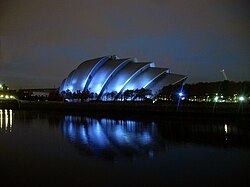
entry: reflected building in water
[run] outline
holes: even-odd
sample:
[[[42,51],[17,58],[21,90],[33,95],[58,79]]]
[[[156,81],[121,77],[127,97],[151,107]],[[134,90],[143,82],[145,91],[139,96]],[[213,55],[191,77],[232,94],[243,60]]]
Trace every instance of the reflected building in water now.
[[[13,111],[10,109],[6,110],[8,109],[0,109],[0,130],[1,134],[2,132],[6,133],[10,133],[12,132],[13,124]]]
[[[249,141],[250,131],[239,126],[241,122],[235,121],[235,125],[229,125],[224,123],[220,120],[214,119],[206,120],[179,118],[153,122],[149,122],[133,120],[121,120],[106,118],[93,118],[85,116],[74,116],[68,115],[64,117],[63,124],[61,128],[64,136],[83,154],[92,156],[109,160],[114,160],[118,158],[127,158],[132,159],[141,156],[153,158],[157,152],[166,151],[168,147],[173,147],[170,145],[185,144],[199,144],[211,146],[227,148],[232,147],[249,147],[250,145]]]
[[[128,119],[118,119],[117,117],[97,116],[92,115],[88,116],[63,114],[59,112],[53,112],[49,113],[43,112],[15,110],[15,116],[13,110],[0,109],[0,134],[13,132],[13,127],[20,129],[27,127],[37,126],[41,122],[43,127],[49,124],[49,129],[59,133],[59,136],[62,136],[83,155],[109,160],[114,160],[122,158],[131,159],[135,159],[139,157],[143,157],[151,159],[158,155],[162,152],[166,152],[177,145],[192,144],[206,146],[219,147],[225,149],[234,147],[249,148],[250,144],[249,137],[250,137],[249,120],[240,119],[202,118],[178,117],[173,117],[169,116],[155,119],[143,116],[143,120],[137,116],[132,116]]]
[[[87,154],[101,158],[111,160],[118,158],[133,158],[137,156],[143,156],[147,155],[150,159],[153,157],[155,152],[161,150],[165,149],[164,141],[163,141],[158,133],[157,125],[155,123],[151,122],[148,123],[129,120],[116,120],[104,118],[100,119],[96,119],[87,117],[71,116],[65,116],[63,127],[63,134],[85,154]]]

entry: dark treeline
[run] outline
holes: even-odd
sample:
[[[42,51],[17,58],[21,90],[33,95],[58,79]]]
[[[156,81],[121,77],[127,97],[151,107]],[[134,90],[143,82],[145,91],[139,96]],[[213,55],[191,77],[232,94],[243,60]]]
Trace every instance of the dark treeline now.
[[[250,94],[250,82],[248,81],[241,82],[225,81],[221,81],[219,82],[203,82],[191,84],[183,84],[185,85],[179,84],[171,85],[167,86],[160,90],[159,95],[158,93],[157,98],[170,98],[171,100],[178,99],[179,95],[177,95],[181,92],[183,92],[185,96],[186,97],[191,97],[195,96],[199,97],[210,96],[216,95],[216,94],[225,96],[226,97],[231,97],[235,94],[249,96]]]
[[[199,96],[206,95],[212,95],[216,93],[221,94],[222,94],[225,96],[231,96],[235,94],[243,94],[247,96],[250,94],[250,82],[248,81],[241,82],[226,81],[222,81],[218,82],[210,82],[191,84],[185,84],[183,88],[184,92],[191,96],[195,95]]]
[[[61,94],[65,99],[74,100],[78,102],[82,102],[94,100],[111,101],[119,100],[126,101],[128,100],[133,101],[144,101],[148,99],[150,97],[152,97],[152,91],[148,89],[141,88],[141,89],[130,90],[126,90],[121,94],[117,93],[116,91],[104,93],[101,97],[96,93],[91,92],[87,89],[83,91],[78,90],[77,92],[73,92],[73,93],[68,90],[67,91],[63,91]]]

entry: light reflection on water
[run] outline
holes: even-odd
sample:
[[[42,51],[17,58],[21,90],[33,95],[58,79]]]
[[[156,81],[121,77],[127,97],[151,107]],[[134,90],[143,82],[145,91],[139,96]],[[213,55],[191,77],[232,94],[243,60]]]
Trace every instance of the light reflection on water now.
[[[250,145],[249,141],[250,135],[249,129],[245,129],[238,126],[238,124],[231,125],[220,120],[219,122],[213,119],[207,120],[183,119],[178,119],[158,120],[140,121],[127,119],[127,120],[107,118],[100,118],[81,116],[66,115],[63,121],[62,130],[63,134],[82,154],[97,158],[112,160],[119,158],[133,158],[137,156],[144,156],[148,158],[153,158],[157,153],[167,151],[167,147],[171,146],[174,144],[187,144],[191,143],[206,146],[223,147],[223,149],[233,147],[249,147]]]
[[[157,125],[153,122],[146,123],[129,120],[115,120],[107,118],[98,119],[86,117],[72,116],[65,116],[63,126],[63,134],[74,144],[81,150],[84,150],[85,153],[101,158],[110,159],[114,159],[120,157],[129,157],[147,155],[152,158],[156,150],[164,149],[163,142],[158,132]]]
[[[250,134],[249,119],[245,120],[237,118],[226,118],[198,117],[168,116],[156,118],[148,116],[131,116],[124,118],[116,116],[86,115],[55,112],[16,111],[1,109],[0,114],[0,158],[2,186],[83,186],[120,186],[124,184],[128,186],[225,186],[247,186],[250,170]]]
[[[0,109],[0,132],[9,133],[13,132],[12,131],[13,119],[13,113],[11,109]]]

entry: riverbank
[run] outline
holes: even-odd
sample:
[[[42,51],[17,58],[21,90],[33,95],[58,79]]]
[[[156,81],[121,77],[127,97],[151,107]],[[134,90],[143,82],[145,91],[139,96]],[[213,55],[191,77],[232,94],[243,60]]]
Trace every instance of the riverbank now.
[[[21,110],[43,110],[48,111],[52,110],[61,111],[68,111],[90,113],[112,114],[119,115],[133,114],[144,115],[164,115],[169,114],[192,115],[202,115],[225,116],[223,115],[232,116],[250,116],[250,104],[246,103],[185,103],[181,103],[178,105],[174,103],[156,103],[134,102],[95,102],[73,103],[62,102],[46,101],[42,102],[32,101],[19,101],[6,104],[1,106],[0,102],[0,108],[8,107],[9,108],[15,108]]]

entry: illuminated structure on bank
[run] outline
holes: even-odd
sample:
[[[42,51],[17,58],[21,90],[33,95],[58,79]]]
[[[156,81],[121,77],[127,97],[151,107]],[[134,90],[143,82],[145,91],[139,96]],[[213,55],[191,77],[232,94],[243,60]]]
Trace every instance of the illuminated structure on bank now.
[[[184,75],[170,73],[170,70],[167,68],[161,68],[155,67],[155,64],[151,62],[135,62],[135,60],[130,58],[120,59],[116,56],[107,56],[98,58],[85,61],[69,74],[67,78],[62,81],[60,88],[60,93],[69,91],[73,93],[74,92],[87,90],[98,95],[98,99],[100,99],[107,93],[115,92],[118,96],[127,90],[134,90],[143,88],[152,90],[152,94],[155,95],[159,90],[165,86],[172,85],[185,80],[187,77]]]

